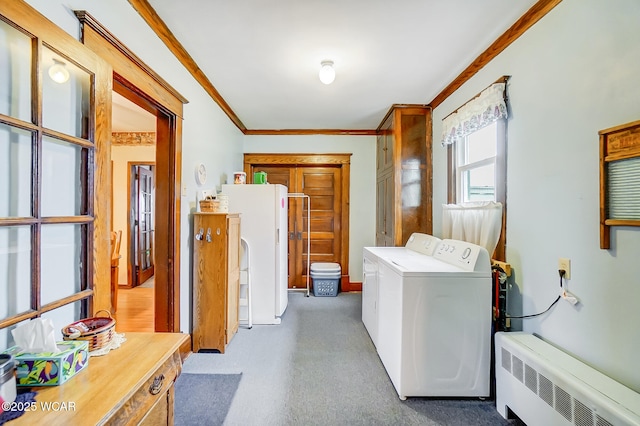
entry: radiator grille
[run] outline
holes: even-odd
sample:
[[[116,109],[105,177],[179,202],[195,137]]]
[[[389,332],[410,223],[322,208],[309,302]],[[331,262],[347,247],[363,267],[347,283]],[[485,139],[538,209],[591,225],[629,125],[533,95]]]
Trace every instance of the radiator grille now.
[[[613,424],[605,419],[603,419],[600,415],[596,415],[596,426],[613,426]]]
[[[577,400],[574,400],[574,424],[578,426],[594,426],[594,422],[593,413],[591,409],[581,402]]]
[[[507,350],[504,348],[502,348],[502,358],[501,356],[502,362],[502,367],[506,369],[510,374],[511,372],[511,353]]]
[[[517,356],[513,355],[512,358],[513,373],[512,373],[520,382],[524,382],[523,377],[523,361],[518,358]]]
[[[538,391],[537,373],[535,369],[525,363],[525,370],[524,383],[532,392],[537,393]]]
[[[584,403],[573,397],[565,390],[541,373],[505,348],[501,348],[501,364],[504,369],[516,378],[541,399],[554,409],[575,426],[613,426],[613,423],[605,419]]]
[[[553,407],[553,383],[547,378],[541,374],[539,376],[539,391],[538,393],[541,399],[547,403],[551,407]]]
[[[566,391],[559,387],[560,386],[554,385],[555,397],[555,407],[556,411],[563,415],[567,420],[572,421],[571,397]]]

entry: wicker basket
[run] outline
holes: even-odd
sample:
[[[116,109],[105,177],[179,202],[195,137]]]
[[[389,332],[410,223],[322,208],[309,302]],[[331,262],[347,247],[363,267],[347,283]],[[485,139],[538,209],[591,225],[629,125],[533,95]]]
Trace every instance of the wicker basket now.
[[[102,312],[106,312],[109,317],[101,317],[97,316],[92,318],[87,318],[73,323],[61,329],[64,340],[80,340],[88,342],[90,352],[104,348],[111,342],[115,333],[115,321],[111,316],[110,311],[102,310],[95,313],[97,315]]]
[[[199,200],[200,208],[201,212],[218,212],[220,204],[219,200],[201,200],[200,202]]]

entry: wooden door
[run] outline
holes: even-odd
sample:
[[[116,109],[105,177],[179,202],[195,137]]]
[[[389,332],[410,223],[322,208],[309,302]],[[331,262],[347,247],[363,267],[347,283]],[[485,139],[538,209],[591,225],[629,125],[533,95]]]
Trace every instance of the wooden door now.
[[[341,258],[342,248],[342,168],[338,165],[329,166],[281,165],[269,165],[255,164],[252,171],[263,171],[267,173],[267,179],[270,184],[281,184],[287,186],[288,192],[308,195],[310,199],[289,197],[288,213],[288,288],[306,288],[307,276],[307,247],[310,246],[311,251],[310,262],[330,262],[343,263]],[[306,243],[309,236],[308,229],[310,229],[310,244]],[[312,209],[307,211],[309,203]],[[309,216],[310,222],[306,221]]]
[[[289,271],[288,276],[288,288],[295,288],[307,285],[306,283],[301,285],[302,269],[302,211],[301,207],[302,199],[289,197],[288,214],[288,227],[287,262]],[[267,181],[271,184],[278,184],[286,186],[289,194],[297,192],[296,185],[296,169],[295,165],[256,165],[253,170],[257,172],[267,172]],[[253,181],[253,174],[248,178],[250,183]],[[296,229],[300,229],[299,234]]]
[[[1,194],[0,211],[0,257],[4,273],[0,277],[0,335],[5,336],[9,327],[44,315],[58,325],[74,322],[99,310],[111,310],[109,199],[110,155],[108,150],[111,129],[108,117],[111,107],[111,66],[23,1],[0,1],[0,169]]]
[[[378,176],[377,181],[376,204],[377,208],[376,215],[376,246],[394,246],[394,187],[394,176],[392,172],[388,172]]]
[[[154,207],[153,172],[149,169],[142,167],[137,167],[138,171],[137,176],[137,243],[136,247],[137,271],[137,281],[138,285],[142,284],[154,275],[154,259],[153,249],[154,227]]]
[[[342,228],[341,217],[341,167],[325,166],[323,167],[298,167],[296,180],[300,192],[310,196],[310,215],[307,211],[308,205],[304,204],[301,216],[304,231],[301,243],[301,250],[303,254],[303,259],[306,259],[307,239],[310,239],[311,262],[330,262],[341,263],[341,232]],[[309,272],[306,268],[306,262],[301,262],[301,278],[306,281],[306,276]],[[309,216],[310,223],[306,223]]]

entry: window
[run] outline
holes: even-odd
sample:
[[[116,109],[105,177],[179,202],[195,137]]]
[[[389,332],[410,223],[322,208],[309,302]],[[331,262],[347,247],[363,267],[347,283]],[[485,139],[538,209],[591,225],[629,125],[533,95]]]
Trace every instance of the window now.
[[[506,125],[508,116],[506,106],[506,85],[508,77],[504,76],[443,120],[443,128],[442,145],[448,147],[448,203],[453,204],[487,201],[494,201],[502,204],[502,231],[496,248],[492,257],[498,260],[505,260],[506,212]]]
[[[500,119],[492,124],[468,135],[455,144],[449,145],[448,203],[462,203],[482,201],[495,201],[503,204],[503,223],[501,235],[493,256],[496,260],[505,260],[506,210],[506,119]]]
[[[497,123],[495,122],[490,125],[466,136],[460,145],[457,153],[456,172],[456,201],[460,203],[478,201],[495,201],[496,187],[495,173],[497,145],[496,141],[497,135]]]

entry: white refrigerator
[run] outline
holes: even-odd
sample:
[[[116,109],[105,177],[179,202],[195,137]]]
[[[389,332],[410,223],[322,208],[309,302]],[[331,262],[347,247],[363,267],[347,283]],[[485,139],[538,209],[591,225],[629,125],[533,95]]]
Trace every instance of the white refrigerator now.
[[[278,184],[238,184],[230,185],[224,184],[221,193],[228,196],[230,213],[240,213],[241,224],[240,229],[241,237],[247,241],[250,252],[251,311],[253,324],[279,324],[288,302],[288,191],[286,186]]]

